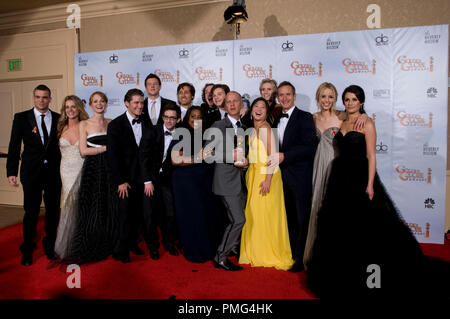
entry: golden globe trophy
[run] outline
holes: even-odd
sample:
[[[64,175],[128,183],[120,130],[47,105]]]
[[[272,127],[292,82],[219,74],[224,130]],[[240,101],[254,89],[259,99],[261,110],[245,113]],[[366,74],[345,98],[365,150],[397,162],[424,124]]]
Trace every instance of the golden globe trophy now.
[[[235,164],[239,165],[243,165],[245,162],[244,158],[245,150],[245,137],[241,135],[238,135],[236,136],[237,140],[237,144],[236,148],[238,152],[237,155],[237,161],[235,161]]]

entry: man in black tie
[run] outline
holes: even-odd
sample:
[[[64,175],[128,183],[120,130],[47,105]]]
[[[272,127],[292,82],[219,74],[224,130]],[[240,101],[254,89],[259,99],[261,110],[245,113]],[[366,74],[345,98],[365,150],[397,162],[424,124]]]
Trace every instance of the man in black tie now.
[[[150,124],[150,126],[154,126],[157,124],[163,124],[162,115],[162,111],[165,106],[170,105],[176,105],[176,102],[168,99],[166,99],[160,96],[161,84],[162,84],[160,78],[155,74],[151,73],[146,77],[145,82],[145,86],[148,96],[144,101],[143,114],[142,118]]]
[[[20,168],[20,180],[22,184],[24,196],[24,206],[25,214],[23,220],[23,235],[24,241],[20,248],[22,255],[22,265],[32,265],[32,253],[35,247],[36,228],[43,194],[45,209],[45,231],[46,235],[43,239],[44,252],[49,259],[54,259],[54,247],[59,217],[59,212],[61,184],[59,169],[61,155],[59,149],[57,135],[57,123],[60,115],[48,109],[51,101],[51,91],[46,85],[39,85],[33,90],[34,107],[30,110],[15,114],[12,129],[7,161],[7,174],[9,184],[18,188],[17,176],[20,159],[22,162]],[[20,153],[22,141],[24,146],[22,156]]]
[[[141,256],[145,252],[138,247],[138,242],[139,226],[143,224],[147,225],[152,224],[152,197],[154,188],[151,183],[145,190],[149,196],[144,196],[144,181],[140,167],[139,150],[141,138],[149,128],[147,121],[142,121],[140,117],[142,113],[144,96],[143,92],[138,89],[131,89],[126,94],[124,100],[127,110],[124,114],[111,121],[108,127],[107,138],[108,161],[111,169],[113,183],[117,189],[119,200],[119,238],[118,243],[113,252],[113,258],[121,261],[125,263],[130,261],[129,251]],[[156,248],[157,242],[157,238],[156,234],[143,233],[151,253]]]
[[[295,106],[295,101],[296,97],[295,88],[291,83],[284,81],[278,87],[278,100],[282,107],[282,112],[279,117],[275,121],[274,126],[278,128],[278,134],[280,145],[280,152],[269,155],[268,164],[271,168],[279,164],[282,173],[283,187],[286,211],[292,256],[295,262],[290,271],[295,272],[303,271],[303,257],[307,235],[311,205],[312,189],[312,180],[314,156],[317,145],[314,121],[312,115],[308,112],[303,111]]]
[[[170,154],[168,154],[168,149],[173,137],[172,134],[175,130],[176,124],[180,122],[181,112],[178,106],[172,105],[168,105],[163,110],[163,124],[157,124],[153,130],[149,131],[142,137],[140,153],[141,162],[144,180],[151,181],[155,185],[154,198],[155,206],[154,214],[156,219],[158,219],[161,231],[162,243],[165,249],[172,255],[177,256],[178,252],[175,246],[177,235],[175,219],[175,211],[172,187],[172,177],[171,173],[172,167]],[[154,225],[145,225],[149,228],[147,233],[155,232]],[[150,186],[147,182],[145,186],[146,191]]]

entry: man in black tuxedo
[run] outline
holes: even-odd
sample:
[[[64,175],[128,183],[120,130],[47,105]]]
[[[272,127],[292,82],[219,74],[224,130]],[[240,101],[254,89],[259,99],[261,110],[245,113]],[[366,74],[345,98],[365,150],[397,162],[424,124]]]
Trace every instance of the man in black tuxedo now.
[[[138,247],[139,226],[143,223],[148,224],[152,223],[151,217],[152,209],[152,197],[154,189],[152,183],[148,188],[148,196],[144,196],[144,181],[140,167],[139,150],[142,135],[146,134],[146,130],[150,129],[149,125],[146,121],[142,121],[140,117],[142,113],[144,101],[144,95],[142,91],[138,89],[131,89],[126,94],[124,100],[127,110],[124,114],[111,121],[108,127],[107,134],[107,146],[108,160],[111,170],[112,181],[117,188],[119,199],[119,239],[113,253],[113,258],[121,261],[125,263],[130,262],[129,250],[137,255],[141,255],[145,252]],[[150,257],[157,249],[157,235],[144,233],[144,237],[150,250]]]
[[[165,106],[170,105],[176,105],[176,102],[168,99],[166,99],[160,96],[161,85],[161,81],[159,77],[155,74],[151,73],[146,77],[145,82],[145,86],[148,96],[144,101],[143,116],[143,120],[147,121],[152,126],[163,123],[162,116],[162,111]]]
[[[279,164],[282,174],[283,186],[290,241],[293,259],[296,261],[290,271],[295,272],[303,270],[303,256],[307,235],[311,205],[312,191],[312,181],[314,154],[317,146],[317,142],[315,132],[315,127],[312,115],[308,112],[302,111],[295,106],[295,98],[296,100],[295,88],[290,82],[284,81],[278,87],[278,100],[282,107],[282,112],[279,117],[275,120],[274,127],[278,127],[278,135],[280,143],[280,152],[271,155],[268,160],[268,164],[272,167]]]
[[[39,85],[33,90],[34,107],[30,110],[15,114],[12,129],[7,160],[7,175],[9,184],[18,188],[17,178],[19,163],[21,159],[20,178],[23,187],[24,199],[23,235],[24,241],[20,248],[22,255],[22,265],[32,265],[32,253],[35,247],[35,241],[37,223],[40,210],[40,206],[43,196],[45,207],[45,236],[43,240],[43,248],[49,260],[54,259],[54,247],[57,231],[61,191],[61,184],[59,169],[61,156],[58,144],[57,131],[57,123],[60,115],[48,109],[51,101],[51,91],[46,85]],[[20,154],[22,141],[24,145],[22,156]]]
[[[154,211],[155,219],[158,219],[161,231],[162,243],[165,249],[172,255],[177,256],[178,252],[175,246],[175,242],[177,238],[177,231],[175,220],[175,211],[172,187],[172,167],[170,154],[168,154],[168,148],[172,140],[172,135],[176,126],[180,121],[181,113],[180,108],[174,105],[169,105],[163,108],[163,124],[157,124],[152,130],[148,130],[143,136],[141,140],[140,156],[144,180],[149,181],[151,180],[155,187],[154,195],[155,199],[155,207]],[[147,233],[155,232],[156,224],[145,226],[152,228],[147,230]],[[151,187],[147,183],[145,187]]]

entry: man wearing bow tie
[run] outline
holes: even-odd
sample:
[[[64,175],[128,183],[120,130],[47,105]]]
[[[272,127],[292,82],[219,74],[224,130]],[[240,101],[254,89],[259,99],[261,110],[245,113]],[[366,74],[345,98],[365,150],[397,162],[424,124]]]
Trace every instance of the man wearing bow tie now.
[[[172,188],[172,172],[171,158],[168,150],[176,125],[181,121],[181,112],[179,107],[175,105],[169,105],[163,108],[163,124],[157,124],[152,130],[148,130],[141,140],[140,156],[143,175],[145,181],[152,181],[155,186],[154,196],[155,200],[155,208],[154,213],[155,219],[159,221],[159,225],[161,230],[162,243],[165,249],[173,256],[177,256],[178,252],[175,246],[175,242],[177,238],[175,218],[175,212]],[[156,230],[156,223],[145,225],[147,229],[147,234],[155,234]],[[153,259],[159,259],[158,251],[149,247],[150,251],[150,257]],[[151,183],[145,182],[145,194],[149,194],[151,187]]]
[[[126,94],[124,100],[127,110],[124,114],[111,121],[108,127],[107,136],[108,161],[111,169],[111,174],[112,180],[116,188],[119,199],[119,239],[113,253],[113,258],[121,261],[125,263],[130,261],[129,250],[137,255],[141,255],[145,252],[138,246],[138,237],[139,227],[142,223],[151,224],[152,198],[154,189],[151,181],[147,181],[150,185],[147,190],[148,196],[144,195],[144,182],[140,166],[139,151],[142,136],[150,129],[148,123],[141,120],[141,116],[143,108],[144,95],[142,91],[138,89],[131,89]],[[147,242],[148,247],[153,247],[157,244],[154,240],[154,236],[146,233],[143,235]]]
[[[278,87],[278,100],[282,107],[282,112],[279,117],[275,119],[274,126],[278,128],[278,133],[280,148],[280,152],[269,155],[268,164],[271,168],[279,164],[282,174],[284,196],[292,256],[295,262],[290,272],[298,272],[303,270],[303,255],[306,242],[311,204],[312,190],[312,179],[314,156],[317,145],[314,122],[311,114],[301,110],[295,106],[295,98],[296,100],[295,88],[290,82],[284,81]]]

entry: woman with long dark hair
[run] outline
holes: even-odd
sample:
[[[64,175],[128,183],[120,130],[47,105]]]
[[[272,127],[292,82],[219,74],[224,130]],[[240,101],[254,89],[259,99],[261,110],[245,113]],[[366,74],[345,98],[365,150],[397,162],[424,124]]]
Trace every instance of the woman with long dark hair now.
[[[449,265],[432,263],[422,255],[421,248],[384,187],[376,171],[376,131],[374,122],[368,118],[363,129],[355,129],[354,124],[364,109],[365,95],[363,89],[355,84],[344,89],[342,96],[347,115],[334,139],[337,145],[338,155],[333,162],[324,199],[318,213],[317,234],[312,251],[312,255],[307,270],[307,282],[312,291],[321,297],[335,297],[339,296],[363,298],[368,297],[393,297],[397,298],[434,296],[439,297],[436,287],[436,273],[440,276],[439,280],[445,281],[446,273],[438,269]]]

